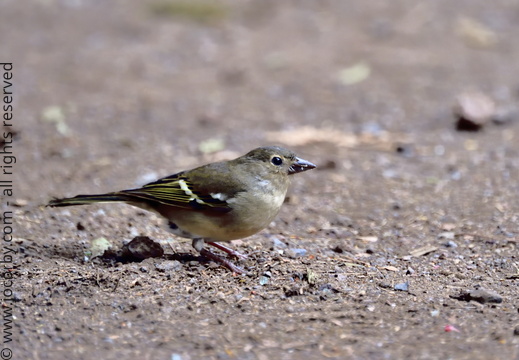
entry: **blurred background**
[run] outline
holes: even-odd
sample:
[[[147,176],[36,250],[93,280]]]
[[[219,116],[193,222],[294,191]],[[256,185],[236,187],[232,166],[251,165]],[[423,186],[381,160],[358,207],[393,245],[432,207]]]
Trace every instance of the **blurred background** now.
[[[130,185],[210,160],[242,154],[255,146],[274,143],[295,147],[310,159],[340,154],[347,168],[357,165],[346,162],[353,148],[392,149],[396,143],[426,145],[437,141],[459,143],[453,128],[455,119],[452,112],[459,96],[474,91],[482,93],[506,113],[517,102],[519,90],[519,41],[519,6],[517,1],[403,1],[249,1],[173,0],[122,1],[44,0],[16,1],[4,0],[0,4],[1,57],[14,63],[17,145],[20,163],[38,166],[20,166],[18,185],[23,198],[40,201],[59,191],[64,180],[88,179],[104,189]],[[66,185],[71,194],[81,189]]]

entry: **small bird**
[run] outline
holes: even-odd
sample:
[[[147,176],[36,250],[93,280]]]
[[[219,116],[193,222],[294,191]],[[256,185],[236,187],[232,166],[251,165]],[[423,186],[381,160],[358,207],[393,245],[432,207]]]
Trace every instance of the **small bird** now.
[[[267,227],[278,213],[285,199],[289,184],[289,175],[312,169],[317,165],[297,157],[294,152],[278,146],[267,146],[257,148],[233,160],[212,163],[165,177],[137,188],[96,195],[78,195],[72,198],[54,199],[46,206],[57,207],[92,204],[102,202],[122,202],[157,213],[166,219],[168,230],[178,236],[192,239],[192,246],[203,256],[221,264],[236,273],[245,273],[243,269],[204,248],[205,242],[235,257],[246,257],[231,249],[218,243],[248,237]]]

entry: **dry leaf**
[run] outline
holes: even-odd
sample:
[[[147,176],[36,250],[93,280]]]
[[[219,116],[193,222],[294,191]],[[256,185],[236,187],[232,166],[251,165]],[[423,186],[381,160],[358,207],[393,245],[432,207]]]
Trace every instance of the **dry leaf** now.
[[[399,269],[393,266],[383,266],[379,268],[382,269],[390,271],[397,272],[399,271]]]
[[[457,32],[469,46],[477,47],[482,48],[487,48],[493,46],[498,42],[498,38],[495,32],[485,25],[473,19],[465,17],[463,17],[458,20],[457,27]]]
[[[310,126],[304,126],[302,127],[281,131],[267,132],[266,137],[268,141],[277,143],[280,142],[290,146],[303,146],[314,143],[328,143],[339,147],[352,148],[356,148],[362,146],[369,146],[369,148],[375,148],[382,151],[394,151],[395,143],[404,143],[409,141],[407,134],[397,133],[391,133],[381,130],[376,133],[366,132],[357,134],[343,132],[339,130],[331,128],[318,128]]]
[[[309,126],[304,126],[302,127],[290,130],[273,132],[268,132],[266,136],[268,141],[275,142],[281,141],[288,146],[301,146],[317,142],[321,142],[332,143],[338,146],[351,147],[358,145],[358,136],[350,133],[346,133],[333,129],[317,128]]]
[[[410,253],[411,256],[417,257],[425,255],[435,251],[438,250],[438,247],[430,245],[428,245],[412,250]]]
[[[378,241],[378,237],[374,236],[359,236],[355,239],[360,240],[366,242],[376,242]]]
[[[341,70],[338,75],[338,78],[341,83],[345,85],[352,85],[363,81],[370,76],[371,70],[369,66],[365,62],[361,62],[349,67]]]
[[[70,130],[66,122],[66,119],[62,107],[58,106],[49,106],[42,110],[41,118],[45,121],[51,123],[55,125],[56,129],[60,134],[65,136],[69,134]]]
[[[206,154],[218,152],[224,149],[225,147],[225,142],[223,139],[219,138],[211,138],[203,141],[199,144],[199,149],[202,153]]]

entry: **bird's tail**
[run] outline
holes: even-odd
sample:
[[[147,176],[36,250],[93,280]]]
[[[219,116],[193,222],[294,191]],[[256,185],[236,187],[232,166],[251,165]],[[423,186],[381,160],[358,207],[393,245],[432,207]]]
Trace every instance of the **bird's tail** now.
[[[102,202],[127,202],[131,200],[123,194],[115,193],[105,193],[107,194],[89,195],[78,195],[74,197],[70,198],[54,199],[49,202],[46,206],[55,207],[59,207],[81,205],[85,205]]]

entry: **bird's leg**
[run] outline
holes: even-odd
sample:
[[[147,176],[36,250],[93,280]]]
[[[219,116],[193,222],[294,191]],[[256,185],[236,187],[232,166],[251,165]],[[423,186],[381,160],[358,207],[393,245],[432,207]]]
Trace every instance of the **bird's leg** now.
[[[216,242],[207,242],[207,244],[217,248],[225,252],[231,256],[244,260],[248,258],[247,256],[236,251],[228,247]]]
[[[201,256],[208,258],[222,265],[232,271],[239,274],[246,274],[246,271],[239,267],[235,265],[230,261],[219,256],[213,253],[208,250],[204,249],[204,239],[200,238],[192,240],[192,246],[199,252]]]

